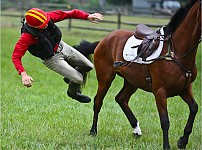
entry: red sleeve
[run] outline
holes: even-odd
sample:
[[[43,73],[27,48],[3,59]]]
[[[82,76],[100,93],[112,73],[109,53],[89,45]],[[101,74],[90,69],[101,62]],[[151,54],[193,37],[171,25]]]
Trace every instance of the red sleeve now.
[[[83,11],[76,9],[69,11],[63,11],[59,10],[47,12],[47,13],[53,21],[54,22],[58,22],[63,20],[72,18],[73,19],[80,19],[87,20],[87,18],[89,14]]]
[[[29,34],[25,33],[23,33],[17,42],[14,48],[14,50],[12,54],[12,61],[15,67],[19,74],[21,74],[21,72],[25,71],[21,61],[22,58],[30,45],[38,42],[35,37]]]

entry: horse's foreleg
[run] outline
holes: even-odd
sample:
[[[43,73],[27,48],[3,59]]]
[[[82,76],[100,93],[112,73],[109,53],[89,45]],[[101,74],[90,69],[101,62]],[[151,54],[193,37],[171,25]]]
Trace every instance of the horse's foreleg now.
[[[168,134],[169,126],[169,120],[167,108],[167,99],[163,91],[165,90],[158,90],[158,91],[154,93],[157,107],[159,114],[161,126],[161,128],[163,132],[163,149],[165,150],[170,149]]]
[[[183,100],[188,104],[190,112],[189,117],[187,123],[185,127],[183,136],[178,140],[178,146],[180,149],[184,148],[182,149],[186,148],[187,142],[188,144],[189,135],[191,134],[193,126],[194,120],[198,110],[198,105],[194,99],[192,95],[192,90],[190,85],[186,90],[187,91],[185,91],[180,95]]]
[[[131,110],[128,105],[128,102],[131,96],[131,95],[138,89],[134,87],[129,83],[127,82],[129,81],[124,80],[124,85],[120,92],[118,94],[115,98],[116,102],[118,103],[128,119],[131,125],[134,129],[133,133],[135,134],[133,135],[141,135],[142,133],[140,129],[139,124],[136,118]]]

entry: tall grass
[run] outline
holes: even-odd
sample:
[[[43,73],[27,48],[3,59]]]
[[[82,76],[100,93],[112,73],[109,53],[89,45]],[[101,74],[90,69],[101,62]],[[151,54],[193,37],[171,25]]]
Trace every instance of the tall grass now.
[[[149,93],[139,90],[131,97],[130,106],[139,121],[143,134],[139,139],[132,136],[132,129],[129,123],[121,109],[115,101],[114,98],[122,87],[123,79],[117,76],[105,98],[103,106],[99,116],[98,127],[98,135],[94,138],[89,135],[89,131],[92,124],[93,110],[93,101],[88,104],[82,104],[75,101],[66,96],[67,85],[62,80],[61,76],[43,66],[39,59],[32,56],[28,53],[23,57],[23,64],[27,72],[35,81],[31,88],[25,88],[21,83],[21,77],[17,74],[11,61],[11,55],[15,44],[20,34],[19,28],[9,27],[3,27],[1,31],[1,122],[1,149],[6,150],[27,149],[40,150],[51,150],[56,149],[60,150],[67,149],[78,150],[82,149],[91,150],[93,149],[98,150],[130,150],[134,149],[141,150],[155,150],[162,149],[162,134],[158,114],[153,95]],[[189,110],[186,104],[178,97],[168,98],[168,108],[170,120],[170,128],[169,133],[171,148],[177,150],[177,141],[182,134],[189,114]],[[189,150],[197,150],[201,149],[201,87],[201,51],[199,48],[197,56],[197,64],[199,71],[198,76],[193,85],[193,90],[195,98],[199,106],[199,111],[196,117],[192,133],[187,148]],[[101,40],[107,34],[106,32],[73,30],[70,32],[63,28],[63,40],[71,45],[78,44],[82,38],[91,41]],[[86,86],[83,90],[83,93],[87,94],[93,99],[96,93],[97,85],[95,74],[95,70],[92,70]]]

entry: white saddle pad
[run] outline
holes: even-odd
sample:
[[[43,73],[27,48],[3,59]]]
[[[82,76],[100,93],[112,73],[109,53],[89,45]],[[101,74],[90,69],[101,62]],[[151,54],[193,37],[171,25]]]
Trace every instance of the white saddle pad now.
[[[146,61],[143,61],[142,58],[138,57],[135,61],[134,59],[137,55],[137,51],[138,47],[136,48],[130,48],[133,46],[140,45],[142,41],[143,40],[136,39],[134,35],[130,37],[127,41],[124,47],[123,53],[123,57],[126,61],[130,61],[142,64],[148,64],[153,62],[153,59],[158,58],[161,52],[163,47],[163,43],[165,42],[161,41],[160,42],[158,47],[148,58],[147,56]],[[165,35],[164,34],[163,26],[160,30],[161,35]]]

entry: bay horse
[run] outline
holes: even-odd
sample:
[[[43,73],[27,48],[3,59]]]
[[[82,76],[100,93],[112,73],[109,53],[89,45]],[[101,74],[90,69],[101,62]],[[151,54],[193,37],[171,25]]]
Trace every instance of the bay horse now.
[[[184,129],[184,133],[179,139],[177,144],[179,148],[186,148],[190,134],[191,134],[194,120],[198,110],[198,105],[193,97],[192,90],[192,83],[195,79],[197,75],[197,70],[195,62],[198,45],[201,40],[201,0],[190,0],[187,4],[179,9],[173,16],[167,25],[164,27],[165,39],[162,52],[161,52],[160,57],[150,64],[140,64],[132,62],[129,62],[123,59],[123,52],[124,46],[128,38],[132,36],[135,33],[133,31],[121,30],[121,29],[113,31],[100,41],[92,44],[94,44],[93,48],[94,54],[94,62],[98,84],[97,94],[94,98],[94,113],[92,126],[89,133],[93,136],[97,134],[97,129],[98,115],[101,109],[103,102],[103,100],[112,82],[115,78],[116,74],[124,78],[124,83],[122,88],[115,98],[116,101],[122,109],[131,125],[134,129],[133,133],[136,135],[142,135],[137,118],[135,117],[128,104],[131,95],[139,88],[147,92],[152,92],[154,96],[160,119],[161,128],[163,132],[163,149],[170,149],[168,134],[169,126],[170,127],[167,106],[167,98],[175,96],[180,96],[189,107],[189,115],[188,120]],[[89,43],[85,45],[83,41],[84,46],[80,45],[80,50],[85,51],[92,50]],[[119,65],[118,67],[114,67],[115,62],[123,62],[124,65]],[[148,83],[148,78],[150,79]]]

